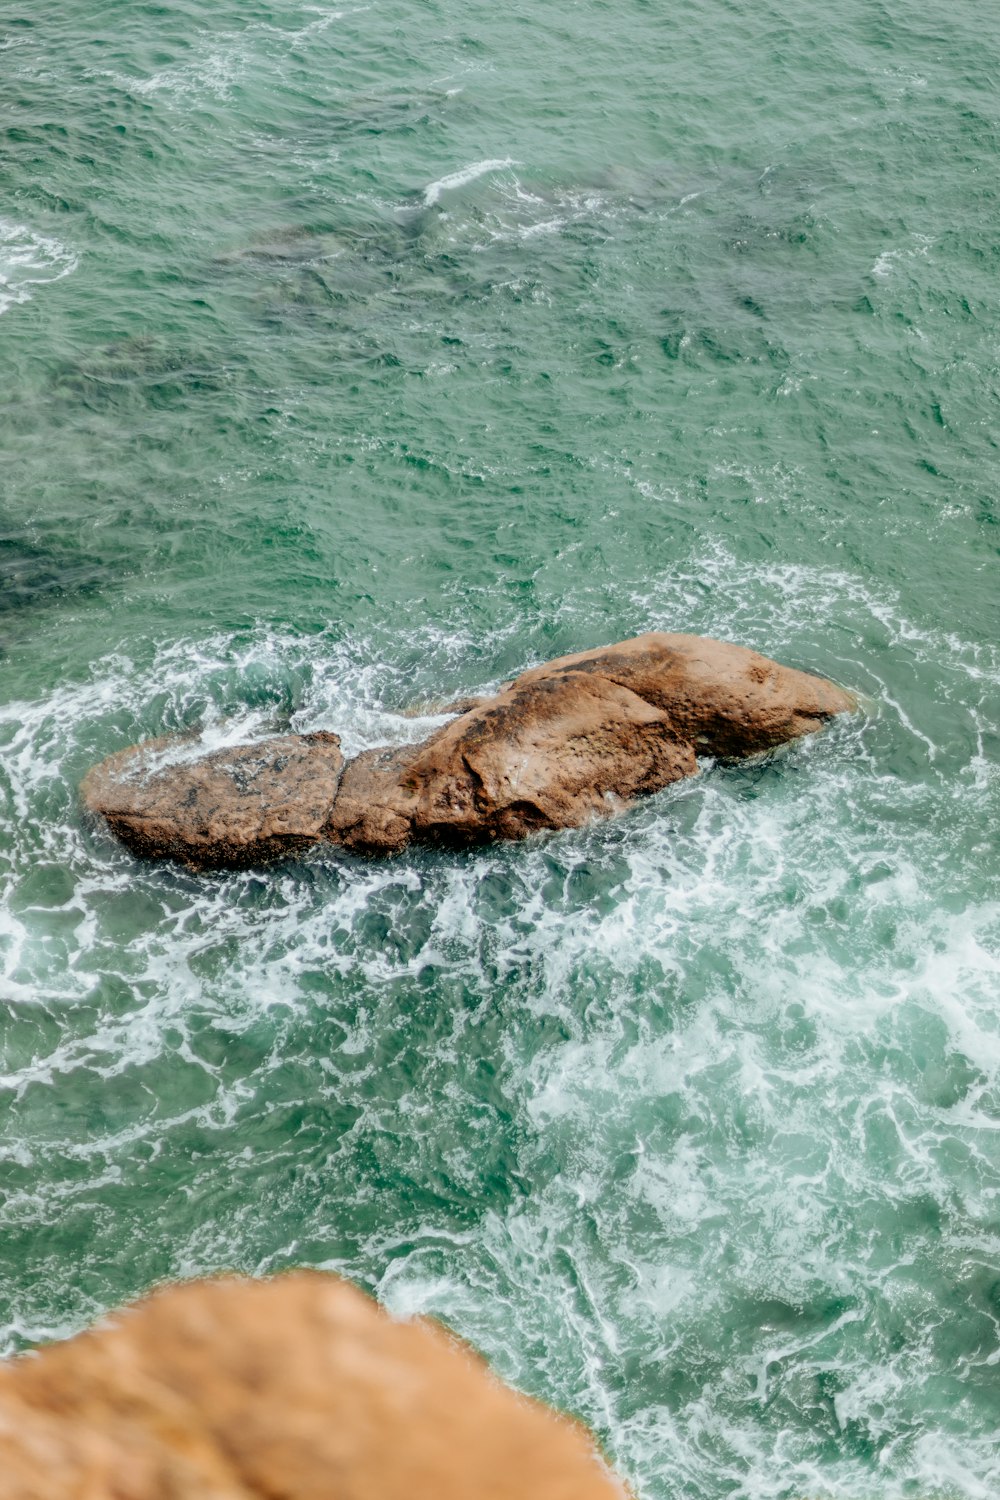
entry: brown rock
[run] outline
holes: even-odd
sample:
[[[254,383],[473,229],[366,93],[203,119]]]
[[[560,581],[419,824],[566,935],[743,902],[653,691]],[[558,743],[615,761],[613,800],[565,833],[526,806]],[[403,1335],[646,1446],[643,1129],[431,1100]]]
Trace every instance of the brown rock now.
[[[728,758],[754,754],[818,729],[831,716],[855,707],[849,695],[828,681],[778,664],[746,648],[693,636],[652,633],[606,648],[557,659],[525,673],[489,698],[465,700],[460,715],[419,745],[366,751],[342,770],[336,735],[293,736],[160,770],[150,766],[148,746],[119,753],[91,772],[83,786],[85,800],[137,854],[178,858],[195,867],[257,863],[325,837],[355,852],[391,855],[413,842],[458,846],[523,837],[537,830],[572,827],[622,810],[632,799],[697,772],[697,755]]]
[[[258,744],[219,750],[200,759],[163,763],[164,752],[179,745],[177,738],[156,739],[114,754],[89,772],[80,789],[87,808],[105,818],[112,830],[134,853],[153,858],[173,858],[196,868],[252,866],[305,848],[321,838],[335,798],[344,761],[336,734],[287,735]]]
[[[827,680],[780,664],[745,647],[694,635],[652,632],[606,648],[557,659],[523,674],[516,683],[531,683],[553,674],[582,671],[617,682],[662,711],[675,737],[696,745],[698,753],[727,758],[743,758],[820,729],[829,718],[857,707],[851,695]]]
[[[328,827],[330,838],[357,852],[393,853],[412,841],[450,846],[520,838],[536,830],[571,827],[618,812],[634,798],[697,771],[696,755],[731,757],[751,755],[820,728],[830,716],[854,707],[849,695],[825,680],[780,665],[745,648],[692,636],[653,633],[604,649],[561,658],[527,672],[414,748],[371,751],[347,767]]]
[[[346,765],[326,829],[326,837],[351,850],[369,853],[389,854],[401,851],[412,841],[415,798],[408,789],[409,771],[429,741],[417,746],[381,747],[363,752]]]
[[[602,1463],[583,1428],[502,1385],[475,1354],[430,1322],[397,1323],[356,1289],[323,1273],[297,1272],[259,1283],[227,1278],[162,1290],[105,1326],[0,1367],[0,1498],[6,1500],[490,1500],[623,1500],[627,1492]]]

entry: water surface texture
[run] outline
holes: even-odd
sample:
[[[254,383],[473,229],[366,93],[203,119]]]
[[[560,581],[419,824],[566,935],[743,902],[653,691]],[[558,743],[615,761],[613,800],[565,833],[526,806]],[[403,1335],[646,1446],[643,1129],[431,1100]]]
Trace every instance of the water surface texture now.
[[[65,1335],[165,1277],[310,1264],[346,1272],[399,1311],[441,1315],[519,1385],[586,1418],[645,1500],[984,1500],[1000,1492],[1000,895],[998,887],[1000,260],[1000,11],[968,0],[622,1],[373,0],[364,5],[45,0],[0,12],[0,353],[4,375],[0,544],[0,1349]],[[544,659],[654,628],[711,632],[837,679],[865,697],[865,713],[756,766],[712,767],[609,824],[470,855],[415,854],[378,866],[326,851],[272,871],[204,878],[139,864],[82,816],[76,786],[92,762],[146,735],[194,728],[212,745],[293,729],[337,729],[349,751],[427,733],[436,706]]]

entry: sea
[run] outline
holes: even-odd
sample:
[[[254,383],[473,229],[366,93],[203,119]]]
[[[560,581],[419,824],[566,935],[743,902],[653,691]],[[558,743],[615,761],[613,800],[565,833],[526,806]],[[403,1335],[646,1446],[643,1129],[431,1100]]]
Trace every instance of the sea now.
[[[348,1275],[399,1315],[440,1318],[518,1387],[584,1420],[641,1500],[994,1500],[1000,1490],[1000,227],[1000,11],[972,0],[509,0],[380,0],[335,6],[291,0],[7,0],[0,16],[0,1353],[66,1337],[163,1281],[230,1270],[260,1275],[303,1264]],[[607,823],[468,853],[420,851],[373,863],[328,848],[262,871],[202,875],[137,861],[83,813],[77,787],[92,763],[147,736],[186,730],[213,747],[290,731],[336,730],[347,752],[427,735],[447,703],[549,658],[655,629],[711,634],[832,678],[859,696],[859,712],[765,760],[702,770]]]

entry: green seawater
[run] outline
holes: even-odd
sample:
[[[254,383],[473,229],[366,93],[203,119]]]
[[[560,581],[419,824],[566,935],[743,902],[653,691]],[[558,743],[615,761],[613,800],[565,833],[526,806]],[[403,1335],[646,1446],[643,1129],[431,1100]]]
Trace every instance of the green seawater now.
[[[0,891],[0,1350],[67,1335],[166,1277],[313,1264],[349,1274],[400,1313],[434,1313],[482,1348],[505,1378],[587,1420],[644,1500],[986,1500],[1000,1493],[1000,892],[997,873],[1000,713],[1000,12],[971,0],[749,0],[298,3],[44,0],[0,9]],[[270,871],[217,877],[140,865],[80,813],[78,780],[102,756],[152,733],[197,728],[211,745],[292,729],[335,728],[349,751],[426,734],[437,702],[496,683],[532,663],[652,628],[706,631],[836,678],[863,696],[864,712],[766,762],[703,771],[609,824],[470,855],[419,853],[378,865],[327,852]]]

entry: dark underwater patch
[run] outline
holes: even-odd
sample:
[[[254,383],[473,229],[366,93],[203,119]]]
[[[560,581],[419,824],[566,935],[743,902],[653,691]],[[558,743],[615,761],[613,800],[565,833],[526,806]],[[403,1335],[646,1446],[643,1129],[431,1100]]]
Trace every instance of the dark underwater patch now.
[[[0,530],[0,617],[48,605],[65,598],[94,592],[109,580],[109,568],[93,558],[52,547],[31,543],[14,534]]]
[[[52,375],[52,390],[58,398],[91,410],[100,410],[112,406],[158,408],[172,406],[203,394],[217,392],[228,386],[227,374],[210,352],[176,347],[157,335],[144,333],[114,341],[59,365]]]

